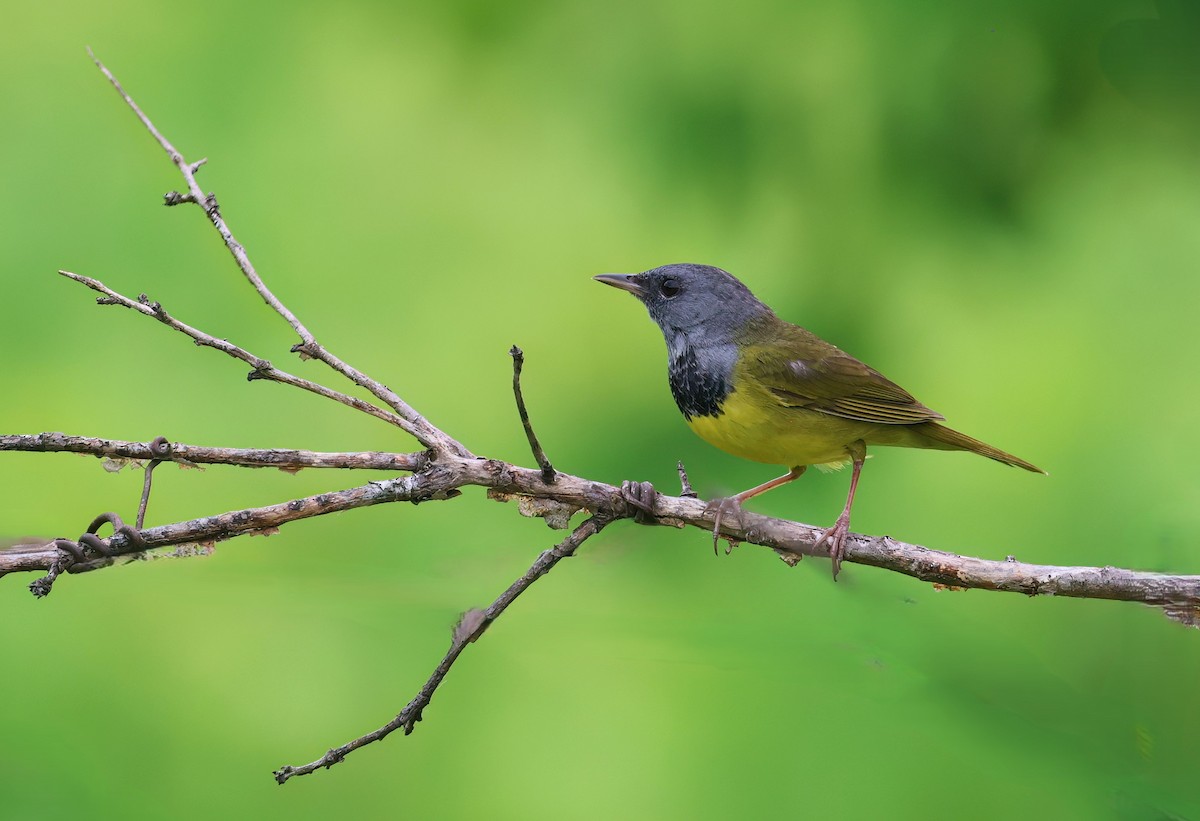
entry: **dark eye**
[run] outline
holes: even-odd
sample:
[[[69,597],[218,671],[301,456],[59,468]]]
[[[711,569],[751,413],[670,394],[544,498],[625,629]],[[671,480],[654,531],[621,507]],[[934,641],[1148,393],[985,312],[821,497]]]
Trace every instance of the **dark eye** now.
[[[679,280],[673,277],[668,277],[663,280],[660,285],[660,292],[665,298],[669,299],[674,297],[679,294],[682,289]]]

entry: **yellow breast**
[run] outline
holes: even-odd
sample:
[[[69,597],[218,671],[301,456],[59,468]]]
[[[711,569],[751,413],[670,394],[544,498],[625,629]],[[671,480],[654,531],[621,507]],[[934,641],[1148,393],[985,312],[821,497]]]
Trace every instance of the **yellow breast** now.
[[[860,439],[867,439],[879,425],[849,420],[799,408],[784,407],[767,391],[734,376],[735,390],[728,395],[721,406],[721,414],[714,416],[693,416],[688,422],[692,430],[707,442],[735,456],[759,462],[784,466],[815,465],[841,466],[850,460],[845,445]]]

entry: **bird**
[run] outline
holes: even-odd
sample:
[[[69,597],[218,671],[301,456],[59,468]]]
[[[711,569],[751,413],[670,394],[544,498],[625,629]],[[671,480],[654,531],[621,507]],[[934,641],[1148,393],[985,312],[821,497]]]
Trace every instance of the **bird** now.
[[[723,515],[737,515],[747,500],[798,479],[811,464],[825,469],[852,468],[846,504],[834,524],[817,539],[815,547],[827,546],[835,582],[844,557],[852,507],[868,448],[890,446],[970,452],[1035,473],[1046,473],[1036,465],[941,424],[945,417],[916,400],[910,393],[867,365],[806,329],[781,319],[732,274],[715,266],[678,262],[633,274],[599,274],[595,280],[633,294],[642,302],[664,335],[668,354],[668,381],[673,398],[689,427],[709,444],[745,460],[785,466],[788,473],[734,495],[708,503],[714,514],[714,548]]]

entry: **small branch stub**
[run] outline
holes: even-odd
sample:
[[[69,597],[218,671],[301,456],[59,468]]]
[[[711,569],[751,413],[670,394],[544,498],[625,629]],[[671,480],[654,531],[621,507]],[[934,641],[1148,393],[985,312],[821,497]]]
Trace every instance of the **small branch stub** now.
[[[523,397],[520,380],[524,359],[523,351],[514,344],[511,348],[509,353],[513,360],[513,391],[520,419],[524,428],[532,453],[541,470],[542,479],[547,484],[552,484],[557,480],[556,472],[546,455],[536,436],[531,423]]]
[[[681,489],[681,496],[687,498],[698,498],[698,495],[690,483],[686,469],[682,460],[677,462],[677,470],[680,481]]]

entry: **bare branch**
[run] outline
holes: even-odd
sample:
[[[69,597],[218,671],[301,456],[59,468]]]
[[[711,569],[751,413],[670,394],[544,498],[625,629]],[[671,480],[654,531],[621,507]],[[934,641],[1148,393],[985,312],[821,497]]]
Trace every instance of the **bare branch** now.
[[[197,345],[210,347],[251,365],[253,369],[247,377],[250,381],[262,379],[291,385],[338,402],[397,426],[409,433],[413,433],[410,423],[401,417],[365,401],[331,389],[309,380],[298,377],[274,367],[269,361],[223,339],[216,338],[174,318],[157,302],[152,302],[143,295],[135,301],[109,288],[98,280],[60,269],[60,274],[106,296],[97,299],[98,304],[123,306],[155,319],[193,339]]]
[[[543,552],[526,572],[511,585],[484,611],[473,610],[464,614],[454,632],[450,649],[419,692],[392,721],[376,730],[328,752],[318,760],[297,767],[285,766],[273,773],[277,782],[283,784],[293,777],[311,773],[321,768],[328,768],[344,760],[347,755],[355,750],[384,738],[402,727],[406,736],[411,733],[440,685],[466,646],[479,638],[491,623],[501,615],[505,609],[536,581],[551,570],[561,559],[571,556],[585,540],[600,532],[611,520],[598,515],[587,519],[573,531],[571,535],[553,548]]]
[[[114,87],[127,104],[151,134],[169,155],[174,163],[181,166],[184,162],[183,157],[165,137],[159,133],[151,121],[124,90],[120,83],[96,57],[91,48],[87,47],[87,52],[89,56]],[[207,160],[200,160],[195,166],[197,170]]]
[[[71,563],[67,568],[72,574],[110,566],[115,558],[126,558],[146,550],[176,545],[222,541],[246,534],[272,532],[289,522],[377,504],[404,501],[416,502],[451,498],[460,494],[455,488],[459,478],[441,469],[426,473],[370,483],[357,487],[305,497],[274,505],[240,510],[142,530],[136,534],[141,540],[119,531],[103,543],[108,556]],[[34,547],[26,543],[10,550],[0,550],[0,576],[17,571],[50,570],[63,561],[63,551],[56,547],[56,541]],[[89,529],[94,532],[95,522]]]
[[[523,397],[520,379],[524,361],[523,351],[514,344],[510,350],[510,355],[513,359],[513,391],[520,419],[526,434],[532,453],[542,472],[543,481],[548,484],[555,482],[556,478],[556,473],[540,444],[533,430]]]
[[[173,461],[184,465],[215,464],[257,468],[272,467],[287,471],[295,471],[306,468],[367,469],[393,472],[422,470],[429,462],[426,453],[347,452],[320,452],[286,449],[251,449],[208,447],[172,442],[171,452],[163,461]],[[158,458],[149,443],[71,436],[60,433],[48,432],[37,434],[0,434],[0,451],[43,452],[69,452],[103,457],[144,461]]]
[[[246,278],[267,304],[289,323],[302,341],[291,349],[305,356],[317,359],[356,384],[366,389],[396,412],[402,421],[399,425],[425,446],[434,450],[460,456],[472,455],[465,447],[432,424],[390,389],[335,356],[321,345],[306,327],[268,288],[257,273],[241,243],[237,241],[221,214],[214,194],[205,194],[197,183],[195,175],[206,160],[188,163],[177,149],[162,135],[106,66],[88,48],[88,54],[126,103],[164,150],[183,176],[187,191],[185,195],[169,194],[165,197],[167,206],[190,202],[200,206],[218,232]]]
[[[310,516],[390,501],[445,498],[470,485],[491,488],[500,499],[514,496],[545,500],[615,518],[638,518],[676,527],[693,526],[712,534],[714,513],[699,499],[653,494],[651,509],[644,510],[630,503],[620,488],[559,472],[555,485],[544,484],[539,470],[523,468],[499,460],[443,458],[430,463],[419,473],[393,482],[412,482],[410,486],[379,483],[274,506],[142,531],[149,546],[210,540],[211,523],[232,516],[242,524],[235,529],[216,527],[221,539]],[[845,561],[882,568],[946,587],[1057,596],[1143,602],[1152,605],[1200,606],[1200,576],[1151,573],[1111,567],[1037,565],[1017,561],[974,558],[880,537],[851,534],[847,543]],[[815,546],[824,529],[742,511],[737,522],[722,520],[721,533],[730,539],[772,548],[790,565],[804,556],[828,557],[826,546]],[[0,575],[18,570],[49,569],[58,553],[49,547],[33,555],[26,549],[16,556],[0,550]],[[124,542],[114,537],[114,550],[120,553]],[[0,437],[1,445],[13,437]]]

